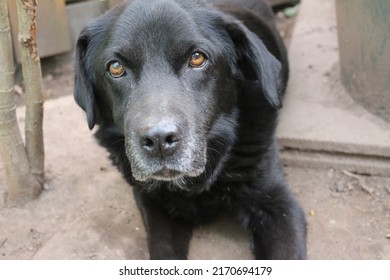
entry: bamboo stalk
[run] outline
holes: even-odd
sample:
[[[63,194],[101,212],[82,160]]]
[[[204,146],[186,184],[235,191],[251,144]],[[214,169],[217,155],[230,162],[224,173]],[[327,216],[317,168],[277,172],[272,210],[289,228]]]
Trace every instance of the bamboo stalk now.
[[[26,97],[26,120],[25,125],[26,147],[32,173],[42,183],[44,179],[44,153],[43,130],[42,126],[43,122],[43,89],[41,69],[40,59],[38,54],[36,42],[36,18],[37,0],[17,0],[17,5],[19,29],[19,40],[21,48],[21,58]]]
[[[0,67],[0,155],[3,162],[6,175],[8,189],[7,192],[7,204],[10,206],[20,205],[39,195],[43,187],[34,177],[31,172],[28,158],[19,129],[16,116],[16,112],[14,88],[14,67],[10,26],[8,16],[6,0],[0,0],[0,60],[3,67]]]

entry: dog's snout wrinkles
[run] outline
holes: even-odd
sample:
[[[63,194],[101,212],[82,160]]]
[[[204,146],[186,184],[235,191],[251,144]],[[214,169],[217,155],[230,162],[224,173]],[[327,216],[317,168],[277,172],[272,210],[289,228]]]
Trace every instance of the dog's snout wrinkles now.
[[[150,156],[164,158],[174,154],[177,150],[180,144],[181,135],[179,129],[176,125],[172,124],[164,124],[140,129],[140,143],[143,150],[147,152]]]

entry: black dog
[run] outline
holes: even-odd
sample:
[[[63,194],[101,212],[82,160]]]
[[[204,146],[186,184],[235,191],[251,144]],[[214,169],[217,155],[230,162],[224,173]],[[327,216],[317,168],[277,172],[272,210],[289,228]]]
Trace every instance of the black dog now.
[[[75,93],[76,102],[86,111],[89,127],[99,126],[96,136],[100,144],[108,150],[114,163],[134,189],[136,200],[141,211],[147,232],[151,259],[186,259],[193,226],[210,219],[222,211],[232,216],[241,224],[252,232],[254,257],[261,259],[301,259],[306,257],[306,235],[304,215],[284,180],[274,136],[278,110],[287,81],[288,71],[286,51],[272,21],[273,16],[271,8],[259,0],[216,1],[174,0],[144,0],[126,2],[89,24],[82,32],[77,43]]]

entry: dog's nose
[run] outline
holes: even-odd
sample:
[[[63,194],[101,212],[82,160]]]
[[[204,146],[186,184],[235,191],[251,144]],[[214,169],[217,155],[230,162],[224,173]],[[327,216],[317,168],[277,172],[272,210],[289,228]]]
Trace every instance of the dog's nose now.
[[[180,144],[181,135],[179,129],[176,125],[172,124],[162,124],[164,125],[153,126],[155,127],[144,128],[140,129],[139,133],[140,137],[140,142],[141,146],[146,152],[152,156],[157,157],[164,158],[173,154],[176,152]]]

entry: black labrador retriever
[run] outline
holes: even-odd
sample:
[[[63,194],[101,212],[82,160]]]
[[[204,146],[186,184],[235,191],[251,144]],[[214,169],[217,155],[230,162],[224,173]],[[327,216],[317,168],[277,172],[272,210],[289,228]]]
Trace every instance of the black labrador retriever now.
[[[286,51],[274,25],[272,10],[263,0],[198,1],[192,0],[135,0],[126,2],[87,25],[81,33],[77,43],[76,58],[75,100],[86,111],[89,128],[99,125],[96,136],[100,144],[108,150],[114,163],[133,187],[136,200],[147,229],[150,259],[186,259],[193,227],[214,217],[222,212],[231,216],[252,234],[252,248],[256,259],[302,259],[306,257],[306,226],[303,212],[291,193],[285,180],[278,155],[278,148],[274,137],[278,111],[287,82],[288,68]]]

